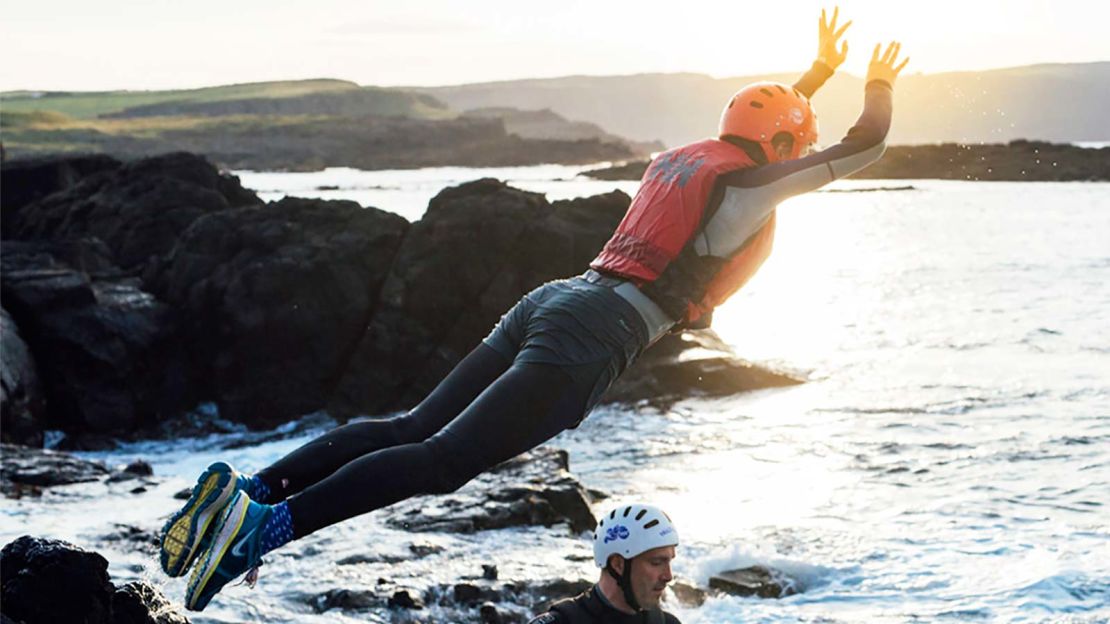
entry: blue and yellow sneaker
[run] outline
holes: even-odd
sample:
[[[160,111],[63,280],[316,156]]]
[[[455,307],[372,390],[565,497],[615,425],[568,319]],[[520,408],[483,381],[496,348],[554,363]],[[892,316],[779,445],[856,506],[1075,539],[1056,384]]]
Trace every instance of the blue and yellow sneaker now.
[[[165,573],[172,577],[183,576],[199,551],[204,537],[213,520],[238,491],[246,488],[249,477],[240,474],[227,463],[217,462],[210,465],[200,476],[187,503],[167,521],[162,532],[160,554],[161,565]]]
[[[245,573],[252,572],[248,576],[248,581],[253,587],[253,579],[257,578],[254,570],[261,564],[263,528],[273,511],[273,507],[251,501],[245,492],[239,491],[222,512],[212,530],[210,541],[200,556],[191,576],[186,591],[185,604],[187,609],[201,611],[226,584]]]

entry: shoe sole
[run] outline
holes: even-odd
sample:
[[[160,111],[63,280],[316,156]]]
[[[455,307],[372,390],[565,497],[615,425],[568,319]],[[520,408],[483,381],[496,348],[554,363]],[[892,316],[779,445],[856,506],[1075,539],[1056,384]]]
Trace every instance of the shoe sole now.
[[[227,551],[231,547],[233,539],[242,526],[247,516],[246,512],[251,501],[244,495],[229,505],[216,528],[217,533],[208,548],[201,558],[201,563],[194,569],[186,590],[186,608],[190,610],[199,611],[204,609],[208,602],[198,605],[203,589],[214,574]]]
[[[167,521],[163,534],[161,549],[161,565],[166,574],[172,577],[183,576],[199,549],[203,536],[213,519],[235,492],[236,475],[232,472],[219,472],[207,470],[198,479],[197,485],[185,506]]]

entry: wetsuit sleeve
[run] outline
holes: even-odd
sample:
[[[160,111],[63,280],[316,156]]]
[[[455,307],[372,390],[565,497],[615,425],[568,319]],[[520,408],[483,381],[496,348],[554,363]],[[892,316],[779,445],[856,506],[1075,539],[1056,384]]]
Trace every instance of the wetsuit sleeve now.
[[[839,143],[814,154],[798,159],[774,163],[725,175],[725,184],[730,187],[752,190],[758,189],[758,193],[764,202],[775,204],[789,197],[814,190],[830,182],[847,176],[878,160],[885,151],[885,140],[891,123],[893,91],[890,83],[874,79],[865,86],[865,103],[862,113],[853,126]]]
[[[813,94],[834,74],[834,70],[824,63],[818,61],[814,61],[810,69],[794,83],[793,88],[796,89],[808,98],[812,98]]]

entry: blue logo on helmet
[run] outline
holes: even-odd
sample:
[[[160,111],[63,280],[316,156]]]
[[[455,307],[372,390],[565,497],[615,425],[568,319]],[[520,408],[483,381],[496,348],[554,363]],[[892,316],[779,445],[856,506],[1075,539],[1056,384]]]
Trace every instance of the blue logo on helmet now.
[[[628,538],[630,534],[627,528],[622,525],[616,525],[607,529],[605,540],[602,542],[606,544],[612,541],[616,541],[619,539],[623,540]]]

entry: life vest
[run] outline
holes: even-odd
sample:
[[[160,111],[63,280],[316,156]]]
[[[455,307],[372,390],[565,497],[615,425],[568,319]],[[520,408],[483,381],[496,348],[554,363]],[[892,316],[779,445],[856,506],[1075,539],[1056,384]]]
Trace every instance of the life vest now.
[[[620,225],[590,266],[597,271],[633,281],[681,326],[703,326],[713,309],[742,287],[756,272],[771,252],[775,225],[774,206],[761,208],[755,216],[739,220],[743,243],[719,256],[708,246],[705,228],[720,206],[727,190],[720,176],[757,165],[743,149],[725,141],[707,139],[665,152],[655,159],[644,174],[640,187]],[[694,243],[700,238],[704,241],[700,246]]]

